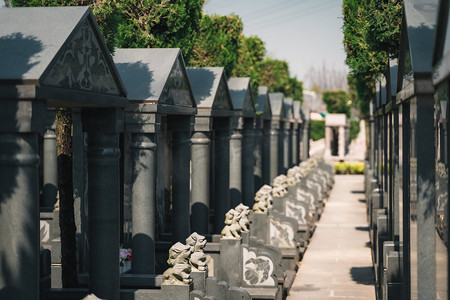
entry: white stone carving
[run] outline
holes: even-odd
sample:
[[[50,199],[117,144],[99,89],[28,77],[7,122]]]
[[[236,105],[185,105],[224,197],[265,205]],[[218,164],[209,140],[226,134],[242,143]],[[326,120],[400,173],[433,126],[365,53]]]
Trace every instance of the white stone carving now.
[[[250,249],[243,247],[243,280],[247,285],[256,286],[274,286],[275,282],[272,276],[274,270],[274,266],[272,261],[269,256],[263,255],[259,255],[254,251]]]

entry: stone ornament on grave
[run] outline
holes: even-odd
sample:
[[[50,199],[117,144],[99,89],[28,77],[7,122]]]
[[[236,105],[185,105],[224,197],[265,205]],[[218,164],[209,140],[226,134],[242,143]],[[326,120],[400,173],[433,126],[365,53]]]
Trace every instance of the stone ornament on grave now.
[[[194,232],[186,240],[186,245],[190,247],[190,255],[189,262],[192,268],[192,271],[207,271],[207,257],[204,252],[204,248],[207,242],[205,237]]]
[[[241,234],[241,227],[239,224],[240,215],[236,210],[232,209],[230,209],[226,214],[224,224],[225,222],[225,226],[221,232],[221,235],[222,239],[240,239],[241,237],[240,232]]]
[[[255,202],[252,209],[253,213],[261,213],[259,214],[267,213],[269,208],[271,207],[271,204],[272,198],[270,194],[272,190],[271,186],[265,185],[264,185],[261,189],[256,192],[254,200]],[[270,190],[267,188],[270,187]]]
[[[192,278],[190,277],[191,269],[192,269],[190,264],[189,259],[191,252],[191,247],[183,244],[178,242],[172,246],[169,251],[169,257],[167,262],[170,267],[163,273],[163,285],[187,285],[192,282]]]
[[[272,191],[272,195],[275,197],[283,197],[287,195],[288,194],[287,185],[287,177],[284,175],[278,175],[274,180],[274,186]]]
[[[235,211],[239,213],[239,219],[238,223],[240,227],[240,231],[243,232],[249,232],[250,229],[249,228],[250,223],[248,217],[250,213],[250,208],[242,203],[235,207]]]

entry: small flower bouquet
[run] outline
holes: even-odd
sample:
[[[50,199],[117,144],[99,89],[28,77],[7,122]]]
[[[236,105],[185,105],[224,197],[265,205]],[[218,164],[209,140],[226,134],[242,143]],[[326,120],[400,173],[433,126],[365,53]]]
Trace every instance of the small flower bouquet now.
[[[128,249],[120,247],[120,266],[123,267],[127,261],[131,261],[132,255],[132,249]]]

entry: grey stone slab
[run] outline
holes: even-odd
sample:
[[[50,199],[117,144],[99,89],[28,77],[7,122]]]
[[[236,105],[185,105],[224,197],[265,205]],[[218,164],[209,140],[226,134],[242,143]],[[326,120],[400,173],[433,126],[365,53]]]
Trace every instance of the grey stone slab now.
[[[283,99],[284,105],[285,114],[285,118],[292,122],[294,121],[293,106],[293,99],[287,97]]]
[[[208,115],[220,113],[224,116],[233,116],[233,107],[223,67],[205,67],[203,68],[187,68],[187,72],[190,82],[198,110],[198,115]]]
[[[259,86],[258,89],[258,96],[256,102],[255,110],[257,115],[262,115],[264,120],[269,120],[271,117],[271,109],[269,100],[268,95],[268,87],[266,86]]]
[[[114,56],[114,60],[125,85],[129,92],[127,97],[131,100],[151,100],[155,101],[159,104],[167,105],[165,113],[171,113],[168,107],[173,106],[194,107],[196,106],[189,80],[180,49],[176,48],[166,48],[162,49],[154,48],[147,48],[143,49],[116,49]]]
[[[241,115],[245,117],[255,117],[255,110],[253,96],[250,83],[250,78],[246,77],[240,78],[233,77],[235,78],[230,78],[228,82],[228,86],[231,98],[235,112],[241,112]]]
[[[275,117],[279,119],[284,119],[285,115],[284,102],[283,103],[284,95],[281,93],[269,93],[269,98],[271,109],[272,114],[272,118]]]

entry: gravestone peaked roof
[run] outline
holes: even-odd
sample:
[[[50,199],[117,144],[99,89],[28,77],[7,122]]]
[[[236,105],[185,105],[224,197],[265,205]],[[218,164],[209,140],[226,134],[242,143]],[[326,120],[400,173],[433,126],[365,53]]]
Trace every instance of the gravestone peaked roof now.
[[[272,118],[277,117],[281,120],[283,120],[285,116],[284,100],[283,102],[284,97],[283,93],[269,93],[269,99],[271,108],[272,116]]]
[[[100,106],[126,106],[128,101],[124,98],[126,92],[91,11],[89,7],[41,7],[37,8],[0,8],[0,96],[16,98],[33,98],[48,99],[48,105],[81,106],[85,105]]]
[[[448,22],[449,16],[449,8],[450,4],[448,0],[447,1],[443,0],[444,1],[440,1],[439,11],[437,20],[436,33],[433,58],[432,65],[433,63],[433,77],[434,85],[436,85],[447,79],[450,74],[450,22]]]
[[[247,117],[255,117],[255,110],[253,96],[250,83],[250,78],[246,77],[239,78],[235,77],[228,80],[228,86],[231,98],[235,112],[240,116]]]
[[[269,120],[271,117],[271,109],[268,94],[268,87],[266,86],[259,86],[258,89],[258,96],[255,109],[257,115],[262,115],[264,119]]]
[[[284,105],[285,115],[285,119],[289,121],[289,122],[293,122],[294,121],[293,116],[293,99],[291,98],[285,98],[283,99]]]
[[[116,49],[114,56],[114,60],[120,75],[128,91],[128,99],[132,102],[139,102],[155,104],[156,112],[172,114],[180,113],[189,114],[194,114],[196,105],[180,49],[176,48],[136,48],[132,49]]]
[[[191,85],[198,111],[197,116],[233,116],[233,107],[223,67],[197,67],[195,68],[187,68],[187,72]]]
[[[293,103],[293,116],[296,122],[298,123],[302,123],[301,108],[301,103],[300,101],[294,100]]]
[[[404,90],[399,97],[405,99],[417,92],[423,92],[432,93],[432,91],[418,91],[424,86],[414,82],[427,76],[432,72],[432,54],[435,34],[438,0],[405,0],[402,27],[401,41],[398,78],[397,83],[397,92]]]

